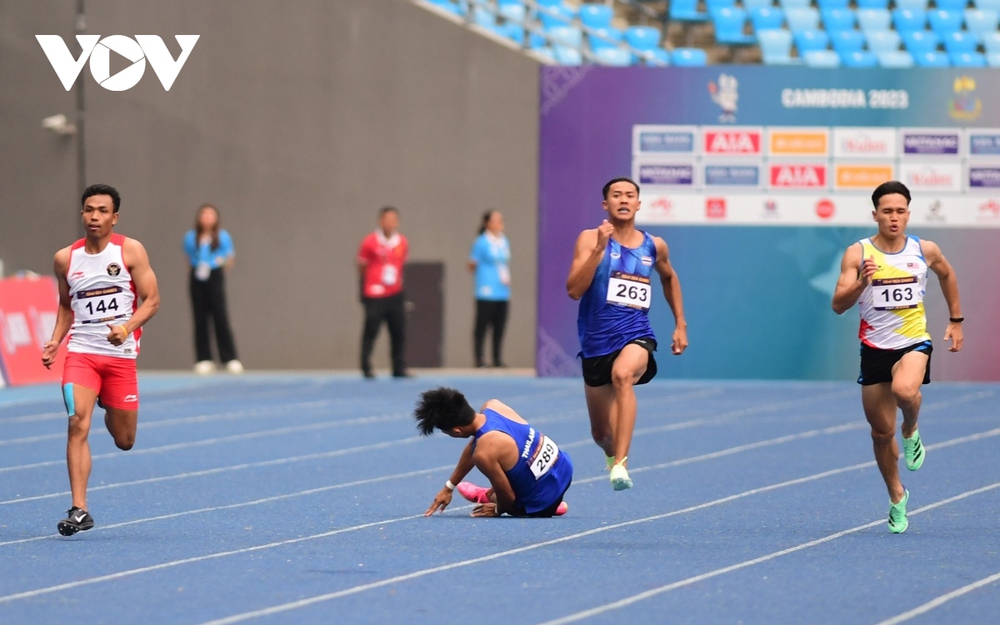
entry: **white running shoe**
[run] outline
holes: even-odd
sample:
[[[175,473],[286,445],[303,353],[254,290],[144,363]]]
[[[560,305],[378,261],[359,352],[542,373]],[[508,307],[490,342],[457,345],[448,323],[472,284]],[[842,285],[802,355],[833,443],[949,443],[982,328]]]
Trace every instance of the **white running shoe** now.
[[[244,372],[244,368],[242,364],[239,360],[234,359],[226,363],[226,368],[229,373],[236,374],[241,374]]]
[[[610,480],[614,490],[618,491],[632,488],[633,483],[624,464],[623,464],[628,458],[624,458],[621,462],[616,464],[611,468],[610,475]]]
[[[203,360],[205,361],[200,361],[195,364],[193,369],[196,374],[203,375],[209,375],[215,372],[216,368],[215,363],[209,360]]]

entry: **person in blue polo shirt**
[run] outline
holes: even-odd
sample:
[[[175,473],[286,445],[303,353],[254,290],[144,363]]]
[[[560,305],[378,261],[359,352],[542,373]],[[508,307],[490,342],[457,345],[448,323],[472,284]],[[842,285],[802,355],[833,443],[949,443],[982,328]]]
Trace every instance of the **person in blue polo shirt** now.
[[[501,357],[503,337],[509,310],[510,288],[510,277],[509,264],[511,256],[509,242],[503,233],[504,223],[501,212],[491,209],[484,214],[478,236],[471,249],[469,267],[475,274],[476,313],[474,335],[474,346],[475,366],[485,367],[483,349],[487,330],[491,329],[493,365],[497,367],[505,366]]]
[[[232,239],[228,232],[220,228],[219,211],[214,205],[204,204],[199,208],[194,228],[187,232],[184,241],[184,248],[191,266],[189,285],[195,327],[196,373],[209,374],[215,370],[209,335],[209,319],[212,321],[220,359],[230,373],[243,373],[243,367],[238,359],[227,310],[224,273],[232,267],[235,253]]]

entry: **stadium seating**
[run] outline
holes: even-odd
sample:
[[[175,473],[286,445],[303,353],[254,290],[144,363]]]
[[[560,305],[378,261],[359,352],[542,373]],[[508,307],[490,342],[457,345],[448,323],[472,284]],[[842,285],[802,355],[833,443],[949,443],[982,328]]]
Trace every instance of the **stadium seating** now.
[[[982,43],[987,54],[996,54],[1000,53],[1000,32],[994,32],[990,33],[987,33],[983,36]]]
[[[828,49],[829,43],[829,36],[825,31],[819,30],[806,30],[793,33],[795,44],[800,56],[803,56],[806,52],[818,50],[824,50]]]
[[[796,8],[807,8],[811,7],[811,0],[778,0],[779,5],[787,12],[789,9]]]
[[[868,50],[877,55],[882,53],[898,51],[900,47],[901,37],[898,32],[890,30],[883,30],[881,31],[869,31],[865,33]]]
[[[878,60],[873,53],[866,51],[858,51],[841,56],[842,63],[843,67],[861,68],[878,67]]]
[[[983,10],[989,10],[1000,11],[1000,0],[973,0],[973,4],[976,9]]]
[[[756,39],[753,35],[744,34],[747,18],[747,13],[745,9],[738,7],[726,7],[717,9],[712,12],[712,20],[715,27],[715,38],[718,43],[730,45],[745,45],[755,43]]]
[[[613,15],[613,11],[612,7],[602,4],[582,4],[579,8],[579,18],[582,25],[594,29],[602,29],[611,28]]]
[[[627,66],[632,64],[632,55],[626,50],[618,48],[603,48],[593,52],[598,64],[612,66]]]
[[[928,7],[928,0],[894,0],[894,6],[896,10],[902,10],[925,11]]]
[[[879,66],[885,68],[909,68],[915,65],[914,58],[908,52],[899,50],[876,53]]]
[[[464,16],[466,12],[466,8],[464,4],[453,0],[427,0],[433,5],[446,10],[456,15]]]
[[[881,31],[891,29],[891,13],[886,9],[862,9],[857,11],[857,20],[860,29],[864,31]]]
[[[941,37],[932,31],[925,30],[903,33],[901,36],[906,50],[915,56],[936,51],[940,43]]]
[[[833,48],[842,58],[849,54],[862,51],[864,49],[865,41],[864,35],[861,31],[855,30],[848,30],[831,33],[831,43]]]
[[[793,32],[809,30],[817,30],[820,26],[820,14],[817,9],[810,7],[802,8],[785,8],[785,19],[789,29]]]
[[[973,51],[975,52],[968,52],[956,53],[949,55],[953,66],[960,67],[986,67],[986,57],[981,53]]]
[[[978,42],[975,36],[963,31],[957,31],[946,34],[942,37],[945,49],[951,55],[975,52]]]
[[[953,32],[961,31],[963,22],[963,14],[959,11],[935,10],[928,13],[928,19],[931,30],[939,34],[942,38]]]
[[[964,13],[965,24],[968,31],[976,36],[977,40],[981,40],[985,34],[992,32],[996,32],[1000,21],[1000,13],[994,10],[966,9]]]
[[[835,52],[831,50],[809,50],[804,55],[805,65],[809,67],[831,68],[841,66],[841,61],[839,55]]]
[[[935,6],[937,10],[957,11],[961,11],[968,7],[968,0],[935,0]]]
[[[844,10],[849,8],[849,0],[818,0],[817,5],[821,12],[835,9],[838,10]]]
[[[632,47],[641,51],[652,50],[658,48],[661,35],[660,30],[656,28],[643,26],[633,26],[625,29],[625,41]]]
[[[859,10],[866,9],[888,9],[889,0],[856,0],[856,5]]]
[[[767,30],[781,28],[784,24],[784,14],[783,10],[777,7],[763,7],[752,9],[750,13],[750,18],[755,32],[763,30]]]
[[[669,16],[671,20],[681,22],[704,22],[708,20],[708,14],[697,10],[698,0],[672,0],[670,3]]]
[[[772,0],[742,0],[742,5],[748,12],[752,13],[755,9],[762,8],[774,8]]]
[[[924,67],[949,67],[951,64],[948,55],[945,53],[934,51],[918,54],[914,54],[914,60],[917,66]]]
[[[988,53],[986,56],[987,61],[987,65],[992,68],[996,68],[1000,67],[1000,53]]]
[[[792,63],[791,50],[793,39],[791,31],[784,29],[771,29],[767,30],[761,30],[756,33],[761,50],[763,61],[766,64],[787,64]]]
[[[618,43],[622,42],[625,34],[620,29],[614,28],[605,28],[603,29],[597,29],[588,34],[588,41],[591,51],[595,52],[601,49],[612,48],[619,48]]]
[[[895,29],[901,34],[924,29],[927,22],[927,17],[926,12],[922,9],[916,10],[896,8],[892,14],[892,19]]]
[[[841,9],[823,9],[821,12],[823,26],[825,30],[831,34],[835,32],[854,29],[856,25],[856,15],[854,11],[850,9]]]
[[[671,60],[674,66],[705,66],[707,63],[707,55],[704,49],[697,48],[675,48],[672,54]]]

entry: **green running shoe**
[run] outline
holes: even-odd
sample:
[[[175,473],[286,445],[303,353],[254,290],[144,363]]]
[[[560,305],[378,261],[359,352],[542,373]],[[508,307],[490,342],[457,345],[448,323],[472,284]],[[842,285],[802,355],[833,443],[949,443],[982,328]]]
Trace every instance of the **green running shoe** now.
[[[925,457],[925,453],[918,430],[915,429],[911,438],[903,438],[904,448],[904,454],[907,468],[911,471],[917,471],[922,465]]]
[[[890,499],[890,506],[888,520],[888,526],[891,533],[903,533],[908,527],[908,521],[906,515],[906,507],[908,502],[909,496],[908,490],[904,489],[904,497],[897,503],[892,503]]]
[[[634,484],[630,478],[627,470],[623,463],[627,460],[627,457],[620,462],[613,465],[610,472],[610,481],[615,491],[630,489]]]
[[[610,471],[613,467],[615,463],[615,459],[614,456],[606,456],[606,462],[607,470]]]

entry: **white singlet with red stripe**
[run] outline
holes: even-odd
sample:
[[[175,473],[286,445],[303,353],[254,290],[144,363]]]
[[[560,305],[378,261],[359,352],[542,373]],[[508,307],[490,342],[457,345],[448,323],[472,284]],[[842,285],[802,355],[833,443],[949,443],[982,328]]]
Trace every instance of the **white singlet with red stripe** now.
[[[110,331],[109,325],[122,325],[130,319],[137,306],[135,286],[123,259],[124,235],[112,234],[111,239],[103,251],[97,254],[88,254],[84,247],[85,240],[81,239],[72,245],[67,276],[71,305],[74,317],[69,336],[68,351],[135,359],[139,351],[139,340],[142,329],[138,329],[120,346],[114,346],[106,339]]]

